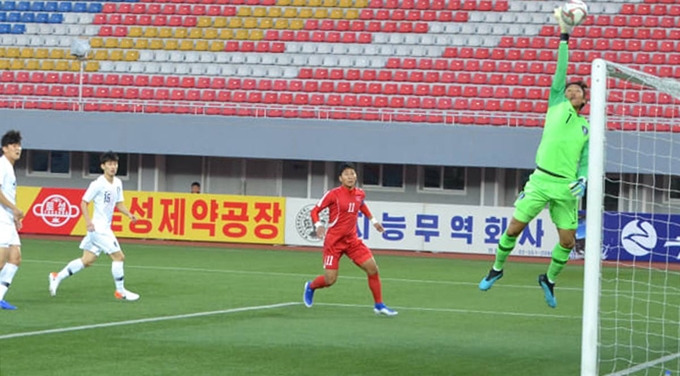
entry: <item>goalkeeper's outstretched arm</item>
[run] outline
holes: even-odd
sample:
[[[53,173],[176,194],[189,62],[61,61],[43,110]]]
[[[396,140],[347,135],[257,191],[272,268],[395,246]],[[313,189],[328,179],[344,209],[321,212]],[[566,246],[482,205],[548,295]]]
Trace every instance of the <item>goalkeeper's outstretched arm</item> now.
[[[567,69],[569,60],[569,47],[568,49],[569,34],[572,30],[572,28],[564,23],[561,18],[561,13],[558,7],[555,11],[554,15],[560,27],[560,41],[558,49],[558,56],[556,70],[554,75],[549,98],[549,106],[552,106],[565,100],[564,95],[566,80]]]

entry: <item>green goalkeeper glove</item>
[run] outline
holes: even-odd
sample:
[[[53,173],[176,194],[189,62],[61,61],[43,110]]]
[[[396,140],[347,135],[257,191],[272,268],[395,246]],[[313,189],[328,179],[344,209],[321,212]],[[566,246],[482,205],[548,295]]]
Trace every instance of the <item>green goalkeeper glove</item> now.
[[[562,14],[560,6],[554,10],[554,16],[556,20],[557,20],[562,34],[569,34],[573,31],[573,26],[570,26],[565,23],[562,19],[561,14]]]

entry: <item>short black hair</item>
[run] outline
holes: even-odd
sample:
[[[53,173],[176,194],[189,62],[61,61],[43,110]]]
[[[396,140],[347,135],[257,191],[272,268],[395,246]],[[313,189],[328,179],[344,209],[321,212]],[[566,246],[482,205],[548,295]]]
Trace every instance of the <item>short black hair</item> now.
[[[20,144],[22,139],[22,137],[19,131],[15,130],[10,130],[5,133],[2,138],[1,142],[1,146],[4,147],[10,145],[16,144]]]
[[[118,162],[119,158],[117,154],[111,151],[106,151],[108,152],[103,153],[100,158],[100,164],[105,164],[106,162],[113,161]]]
[[[353,169],[356,173],[356,166],[351,162],[343,162],[338,165],[338,171],[337,169],[338,175],[339,176],[341,176],[345,169]]]
[[[566,90],[569,86],[573,86],[574,85],[579,86],[583,91],[585,95],[587,92],[588,86],[586,82],[581,80],[577,81],[573,81],[566,84],[565,89]]]
[[[191,185],[193,188],[193,186],[197,186],[200,187],[201,185],[200,183],[195,181],[195,183],[194,181]]]

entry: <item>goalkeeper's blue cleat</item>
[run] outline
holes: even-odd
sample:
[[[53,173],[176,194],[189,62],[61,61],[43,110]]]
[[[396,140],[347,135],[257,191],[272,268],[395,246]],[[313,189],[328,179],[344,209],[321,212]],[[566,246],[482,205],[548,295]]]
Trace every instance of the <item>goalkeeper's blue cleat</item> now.
[[[374,307],[374,312],[379,315],[391,316],[395,316],[398,315],[398,312],[393,310],[388,307],[383,303],[376,303]]]
[[[0,300],[0,308],[6,310],[16,310],[17,308],[17,307],[12,305],[6,301],[4,300]]]
[[[492,268],[489,272],[487,276],[485,276],[479,284],[479,289],[483,291],[487,291],[488,290],[492,287],[494,283],[503,277],[503,271],[497,271]]]
[[[555,284],[549,281],[546,274],[541,274],[538,278],[538,282],[542,289],[543,289],[546,302],[551,308],[556,308],[557,303],[554,294],[554,288]]]
[[[313,303],[314,290],[310,288],[311,282],[312,281],[307,281],[305,284],[304,288],[303,297],[303,301],[306,307],[312,307]]]

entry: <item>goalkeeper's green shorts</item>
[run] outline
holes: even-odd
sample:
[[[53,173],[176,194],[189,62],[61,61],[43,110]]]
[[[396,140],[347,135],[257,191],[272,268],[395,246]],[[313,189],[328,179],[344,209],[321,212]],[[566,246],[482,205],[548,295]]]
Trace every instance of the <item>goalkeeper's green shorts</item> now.
[[[531,175],[529,180],[515,202],[514,218],[525,223],[530,223],[548,204],[551,218],[553,222],[559,229],[570,230],[575,230],[578,226],[578,199],[572,195],[569,186],[571,182],[567,179],[555,177],[536,169]]]

